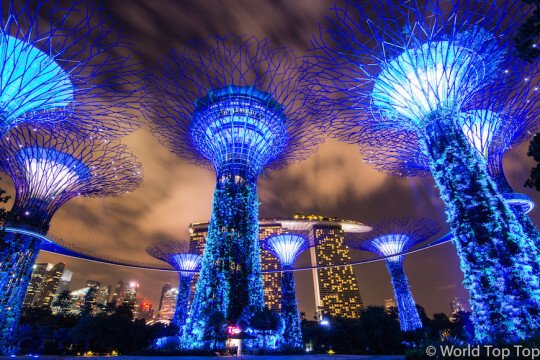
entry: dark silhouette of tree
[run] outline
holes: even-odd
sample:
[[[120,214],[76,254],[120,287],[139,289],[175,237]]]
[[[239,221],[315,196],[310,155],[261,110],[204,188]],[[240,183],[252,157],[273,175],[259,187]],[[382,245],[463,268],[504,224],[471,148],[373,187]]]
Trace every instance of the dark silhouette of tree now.
[[[525,23],[521,25],[514,39],[520,57],[525,60],[531,63],[540,56],[540,47],[536,44],[540,35],[540,0],[522,0],[525,6],[535,6],[535,9],[532,14],[527,19]]]
[[[365,347],[367,353],[372,354],[388,354],[399,353],[401,349],[400,327],[397,319],[390,317],[385,311],[383,307],[375,306],[369,306],[361,311],[358,329],[358,339],[361,345]]]
[[[129,321],[133,320],[134,317],[133,312],[133,305],[129,304],[122,304],[116,308],[114,315],[118,316],[119,317],[128,319]]]
[[[537,133],[530,142],[529,147],[527,154],[528,156],[533,158],[537,163],[540,163],[540,137],[540,133]],[[530,177],[526,180],[525,185],[527,187],[534,188],[538,191],[540,191],[540,164],[531,169]]]
[[[0,204],[6,204],[11,198],[11,196],[6,195],[6,191],[4,189],[0,188]],[[9,214],[9,212],[5,210],[4,206],[0,206],[0,224],[4,224]]]
[[[223,343],[226,339],[226,331],[227,321],[223,313],[217,310],[211,309],[204,313],[204,320],[212,326],[206,326],[203,335],[203,340],[209,342],[213,342],[213,349],[217,349],[223,347],[218,345],[218,343]]]
[[[96,289],[92,287],[90,287],[88,291],[84,297],[81,313],[84,316],[92,313],[93,307],[95,303]]]
[[[63,315],[67,314],[71,305],[71,301],[70,292],[67,290],[63,291],[62,291],[54,301],[52,305],[59,308],[60,309],[59,313]]]
[[[263,351],[268,348],[267,339],[268,341],[268,336],[279,331],[281,324],[281,319],[280,315],[276,312],[265,307],[261,309],[254,312],[250,320],[249,324],[251,328],[259,332],[263,335]]]

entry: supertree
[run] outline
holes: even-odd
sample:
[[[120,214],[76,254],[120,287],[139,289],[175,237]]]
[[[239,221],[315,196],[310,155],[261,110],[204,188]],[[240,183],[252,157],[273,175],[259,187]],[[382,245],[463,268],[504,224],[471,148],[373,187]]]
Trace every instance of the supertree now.
[[[372,252],[386,259],[387,268],[390,274],[398,310],[401,331],[413,331],[423,327],[403,267],[404,255],[413,248],[425,242],[440,231],[440,227],[436,221],[429,219],[418,218],[420,219],[388,219],[375,224],[371,232],[359,233],[347,241],[347,245],[355,249]]]
[[[537,245],[522,250],[529,251],[532,267],[537,269],[540,263],[537,250],[540,234],[527,214],[534,207],[534,203],[528,196],[514,191],[507,180],[503,168],[503,158],[506,152],[528,139],[540,128],[538,93],[539,85],[536,77],[538,66],[534,65],[516,76],[504,79],[504,82],[497,81],[488,85],[465,102],[460,113],[460,125],[469,143],[487,163],[488,173],[496,183],[498,191],[510,206],[527,235]],[[361,152],[367,162],[379,170],[391,175],[406,176],[417,176],[429,174],[429,158],[420,150],[417,138],[414,133],[406,132],[397,135],[391,128],[383,130],[367,130],[362,135],[364,143],[360,144]]]
[[[298,309],[295,288],[294,274],[292,270],[295,262],[300,253],[308,249],[310,245],[309,241],[302,236],[295,234],[280,234],[268,237],[262,243],[263,247],[270,251],[280,262],[283,272],[281,279],[281,315],[284,321],[285,325],[283,336],[284,347],[292,349],[303,349],[302,335],[300,323],[300,315]]]
[[[146,250],[148,254],[171,265],[174,269],[178,271],[179,279],[178,295],[174,315],[171,323],[181,329],[185,324],[191,291],[191,282],[202,261],[202,255],[189,253],[188,250],[189,246],[185,243],[177,241],[170,241],[164,240],[148,246]]]
[[[23,126],[18,126],[9,131],[0,141],[0,169],[11,177],[15,188],[15,196],[10,215],[5,224],[10,227],[25,229],[42,236],[47,233],[53,216],[60,206],[76,196],[96,197],[117,196],[134,190],[142,181],[142,168],[133,155],[127,151],[126,147],[113,141],[78,140],[76,136],[70,133]],[[16,327],[25,293],[29,283],[33,265],[39,252],[42,241],[40,236],[7,233],[1,243],[0,256],[0,339],[1,352],[7,353],[12,351],[10,340]]]
[[[138,113],[143,92],[142,81],[137,74],[137,66],[126,47],[127,42],[115,29],[114,20],[98,6],[78,0],[66,4],[53,0],[9,0],[2,3],[0,10],[0,134],[4,134],[15,125],[28,121],[42,126],[60,124],[62,128],[87,136],[98,138],[123,136],[136,129],[142,122]]]
[[[320,133],[303,106],[303,94],[300,87],[297,59],[289,48],[275,49],[267,40],[259,41],[253,38],[224,38],[212,37],[202,44],[197,44],[180,52],[172,51],[149,78],[150,87],[157,96],[151,115],[155,133],[162,142],[178,155],[215,170],[217,183],[215,189],[212,212],[200,275],[184,333],[184,345],[193,348],[206,348],[223,345],[202,339],[210,325],[205,319],[210,313],[221,312],[231,322],[236,322],[245,307],[263,308],[263,300],[258,233],[258,211],[257,178],[260,171],[281,168],[294,161],[305,158],[321,140]]]
[[[495,183],[488,174],[485,160],[470,146],[461,126],[461,108],[466,100],[496,79],[502,79],[518,71],[519,65],[514,59],[510,42],[527,10],[512,1],[495,2],[450,0],[446,1],[429,0],[422,4],[386,0],[367,4],[350,3],[344,8],[336,6],[326,31],[313,40],[313,55],[307,65],[305,79],[310,83],[313,93],[326,93],[326,101],[319,98],[306,104],[314,111],[325,111],[332,128],[343,138],[362,142],[374,137],[363,138],[362,133],[385,135],[384,129],[392,129],[397,143],[407,134],[413,134],[421,151],[428,159],[429,168],[443,201],[465,277],[464,284],[469,290],[477,340],[483,342],[515,340],[531,336],[538,327],[540,302],[539,281],[530,264],[532,260],[527,250],[531,243],[509,206],[498,192]]]
[[[540,128],[539,84],[537,78],[538,67],[537,63],[503,86],[497,82],[489,85],[465,104],[462,116],[463,130],[470,144],[486,159],[488,172],[494,180],[499,191],[511,207],[528,237],[535,242],[533,249],[523,249],[529,251],[532,259],[532,265],[538,274],[540,263],[538,250],[540,234],[527,214],[534,206],[533,201],[524,194],[515,192],[510,185],[504,173],[503,164],[503,158],[506,152],[527,140]]]

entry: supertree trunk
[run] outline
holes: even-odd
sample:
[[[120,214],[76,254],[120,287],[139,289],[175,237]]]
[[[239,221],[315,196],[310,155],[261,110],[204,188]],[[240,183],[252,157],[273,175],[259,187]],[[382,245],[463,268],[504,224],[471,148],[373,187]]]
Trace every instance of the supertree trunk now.
[[[538,327],[540,299],[538,277],[530,265],[533,260],[529,255],[533,250],[530,241],[510,208],[498,191],[496,185],[487,172],[486,163],[468,143],[463,133],[458,126],[445,126],[451,118],[448,114],[435,120],[434,125],[425,130],[426,153],[430,158],[430,166],[432,174],[444,203],[448,222],[454,235],[454,243],[460,258],[461,268],[464,274],[464,285],[469,290],[477,340],[484,343],[522,339],[533,335]]]
[[[523,229],[525,233],[533,242],[535,246],[535,257],[536,261],[533,262],[533,267],[537,273],[535,274],[540,274],[540,263],[539,259],[540,255],[540,233],[537,228],[534,224],[529,216],[524,212],[519,209],[513,208],[515,214]],[[531,258],[533,256],[531,253]]]
[[[215,342],[204,338],[213,324],[207,323],[206,319],[214,312],[221,312],[230,323],[235,323],[246,305],[261,309],[264,305],[258,233],[258,202],[256,181],[248,182],[238,177],[224,176],[218,178],[213,203],[213,209],[207,236],[200,274],[197,284],[193,302],[186,325],[183,338],[183,345],[193,348],[213,348]],[[216,345],[221,348],[223,344]]]
[[[179,275],[179,284],[178,293],[174,315],[172,320],[172,324],[176,325],[181,331],[186,321],[188,310],[189,301],[191,290],[191,282],[193,277],[184,275],[181,272]]]
[[[282,276],[281,281],[281,315],[285,323],[285,327],[283,337],[285,347],[289,349],[302,349],[303,345],[299,311],[298,310],[297,301],[295,293],[295,286],[294,273],[291,271],[285,271]]]
[[[396,260],[392,259],[387,261],[387,268],[390,274],[395,298],[397,305],[401,331],[413,331],[422,328],[422,324],[417,310],[416,305],[409,287],[408,281],[403,268],[403,260],[401,259]]]
[[[42,240],[36,237],[10,233],[4,235],[0,256],[1,256],[2,270],[0,274],[0,279],[2,282],[0,286],[0,350],[3,354],[8,355],[14,354],[16,350],[13,344],[13,338],[16,332],[25,295],[31,279],[33,266],[41,248]]]
[[[532,242],[534,246],[531,250],[530,256],[532,260],[531,266],[532,266],[536,274],[540,274],[540,233],[528,215],[522,207],[510,204],[510,208],[514,213],[517,219],[521,225],[525,233]],[[511,194],[515,193],[511,186],[508,182],[504,173],[504,170],[502,166],[502,155],[498,158],[496,169],[488,163],[488,171],[495,181],[499,192],[505,196],[505,194]]]

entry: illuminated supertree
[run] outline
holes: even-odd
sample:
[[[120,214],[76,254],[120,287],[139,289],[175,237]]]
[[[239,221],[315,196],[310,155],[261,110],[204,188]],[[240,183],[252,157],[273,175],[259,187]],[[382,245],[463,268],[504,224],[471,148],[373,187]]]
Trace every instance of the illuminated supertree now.
[[[302,334],[301,330],[300,319],[295,291],[295,287],[294,274],[292,270],[295,262],[299,254],[309,248],[310,244],[304,237],[294,234],[279,234],[267,238],[263,241],[262,245],[273,254],[279,261],[284,272],[281,278],[281,315],[284,321],[285,325],[283,336],[283,340],[285,347],[292,349],[299,349],[303,348]]]
[[[120,54],[126,51],[126,42],[116,31],[113,19],[98,6],[90,5],[83,1],[72,1],[68,5],[48,0],[9,0],[2,3],[0,10],[0,113],[0,135],[21,122],[29,121],[42,126],[46,124],[53,125],[60,123],[62,128],[86,137],[91,136],[97,138],[122,136],[136,129],[141,123],[137,114],[142,92],[142,81],[138,78],[136,65],[129,56]]]
[[[395,134],[412,133],[419,141],[418,147],[428,159],[429,167],[444,203],[465,278],[464,283],[469,290],[477,340],[484,342],[515,340],[532,336],[538,327],[540,303],[539,281],[530,264],[532,260],[527,250],[531,245],[520,224],[487,172],[486,162],[469,144],[460,124],[462,106],[466,100],[496,79],[517,73],[519,64],[513,60],[511,40],[517,27],[529,11],[513,1],[487,2],[483,1],[429,0],[423,4],[387,0],[363,4],[351,3],[342,9],[336,5],[327,30],[314,43],[313,57],[306,68],[305,80],[311,83],[312,91],[326,93],[326,102],[319,98],[307,104],[313,111],[330,109],[328,122],[340,137],[363,142],[362,132],[385,134],[382,130],[391,128]]]
[[[397,306],[400,325],[402,331],[413,331],[422,328],[422,324],[403,268],[404,254],[416,246],[425,242],[440,231],[440,227],[435,220],[428,219],[390,219],[379,222],[373,226],[373,231],[365,233],[358,233],[355,237],[348,240],[347,245],[358,250],[370,251],[382,257],[386,257],[387,268],[390,274]]]
[[[129,153],[124,145],[105,140],[100,141],[78,140],[73,134],[29,127],[19,126],[9,131],[4,137],[0,138],[0,169],[11,177],[15,188],[15,200],[6,226],[32,231],[36,236],[8,233],[1,242],[0,257],[0,348],[5,354],[14,350],[10,348],[10,339],[16,327],[25,294],[29,283],[33,265],[39,252],[42,241],[40,236],[48,232],[51,219],[60,206],[76,196],[96,197],[117,196],[134,190],[142,181],[142,168],[133,155]]]
[[[185,324],[191,291],[191,282],[202,261],[202,255],[188,253],[189,246],[185,243],[174,241],[166,241],[164,240],[148,246],[146,250],[149,255],[166,262],[170,264],[174,269],[178,271],[179,279],[178,295],[174,315],[171,323],[177,326],[181,329]]]
[[[284,167],[291,162],[305,158],[320,141],[319,133],[301,104],[303,95],[299,86],[297,59],[290,49],[273,49],[268,41],[259,41],[253,38],[216,38],[182,52],[172,51],[149,79],[156,97],[152,117],[155,135],[175,153],[196,163],[215,170],[217,182],[214,195],[212,214],[200,273],[193,302],[184,332],[184,345],[193,348],[207,348],[224,345],[202,339],[209,325],[205,319],[212,312],[221,312],[231,322],[236,322],[245,306],[263,308],[263,299],[258,232],[258,211],[257,178],[261,171]]]
[[[524,71],[506,84],[495,83],[488,86],[466,103],[463,109],[462,120],[462,128],[469,142],[487,162],[488,172],[494,180],[500,193],[506,200],[514,212],[525,232],[533,242],[530,248],[524,248],[523,251],[529,252],[532,259],[532,266],[539,272],[540,261],[538,250],[540,234],[527,214],[534,207],[534,203],[528,196],[514,191],[507,180],[503,168],[503,158],[506,152],[527,140],[540,129],[540,110],[538,74],[538,65],[535,65]]]

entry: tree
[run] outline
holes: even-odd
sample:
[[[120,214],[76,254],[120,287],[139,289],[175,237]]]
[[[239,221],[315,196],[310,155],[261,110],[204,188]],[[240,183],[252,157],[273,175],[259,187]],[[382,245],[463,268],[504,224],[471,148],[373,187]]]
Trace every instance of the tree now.
[[[6,204],[11,198],[11,196],[7,196],[6,193],[6,191],[4,189],[0,188],[0,204]],[[5,210],[4,206],[0,207],[0,223],[4,224],[9,214],[9,212]],[[1,177],[0,179],[1,181]]]
[[[60,293],[53,303],[53,307],[56,307],[60,308],[60,314],[63,315],[67,314],[72,303],[70,293],[68,290],[65,290]]]
[[[276,312],[265,307],[261,309],[254,312],[250,320],[250,327],[255,330],[259,332],[263,335],[263,351],[268,348],[267,339],[268,335],[274,333],[278,333],[282,325],[282,320],[280,315]]]
[[[535,9],[526,21],[520,27],[514,39],[520,57],[525,60],[531,63],[540,56],[540,46],[537,46],[536,43],[540,35],[540,0],[522,0],[523,3],[535,6]]]
[[[93,309],[93,306],[95,302],[96,289],[92,287],[90,287],[84,298],[83,305],[83,309],[82,307],[81,313],[83,316],[86,315],[91,314]]]
[[[533,158],[537,163],[540,163],[540,137],[540,133],[537,133],[533,138],[530,143],[529,148],[527,154],[528,156]],[[534,188],[538,191],[540,191],[540,164],[531,169],[530,177],[526,180],[525,185],[527,187]]]
[[[368,354],[395,354],[402,352],[401,339],[401,333],[399,323],[396,319],[388,315],[385,311],[383,307],[375,306],[369,306],[361,311],[359,323],[357,330],[359,344],[361,348],[365,349]]]
[[[217,349],[218,342],[224,342],[226,339],[226,332],[227,320],[222,312],[214,309],[208,309],[204,314],[204,320],[211,325],[204,327],[203,340],[206,342],[213,342],[213,349]]]

